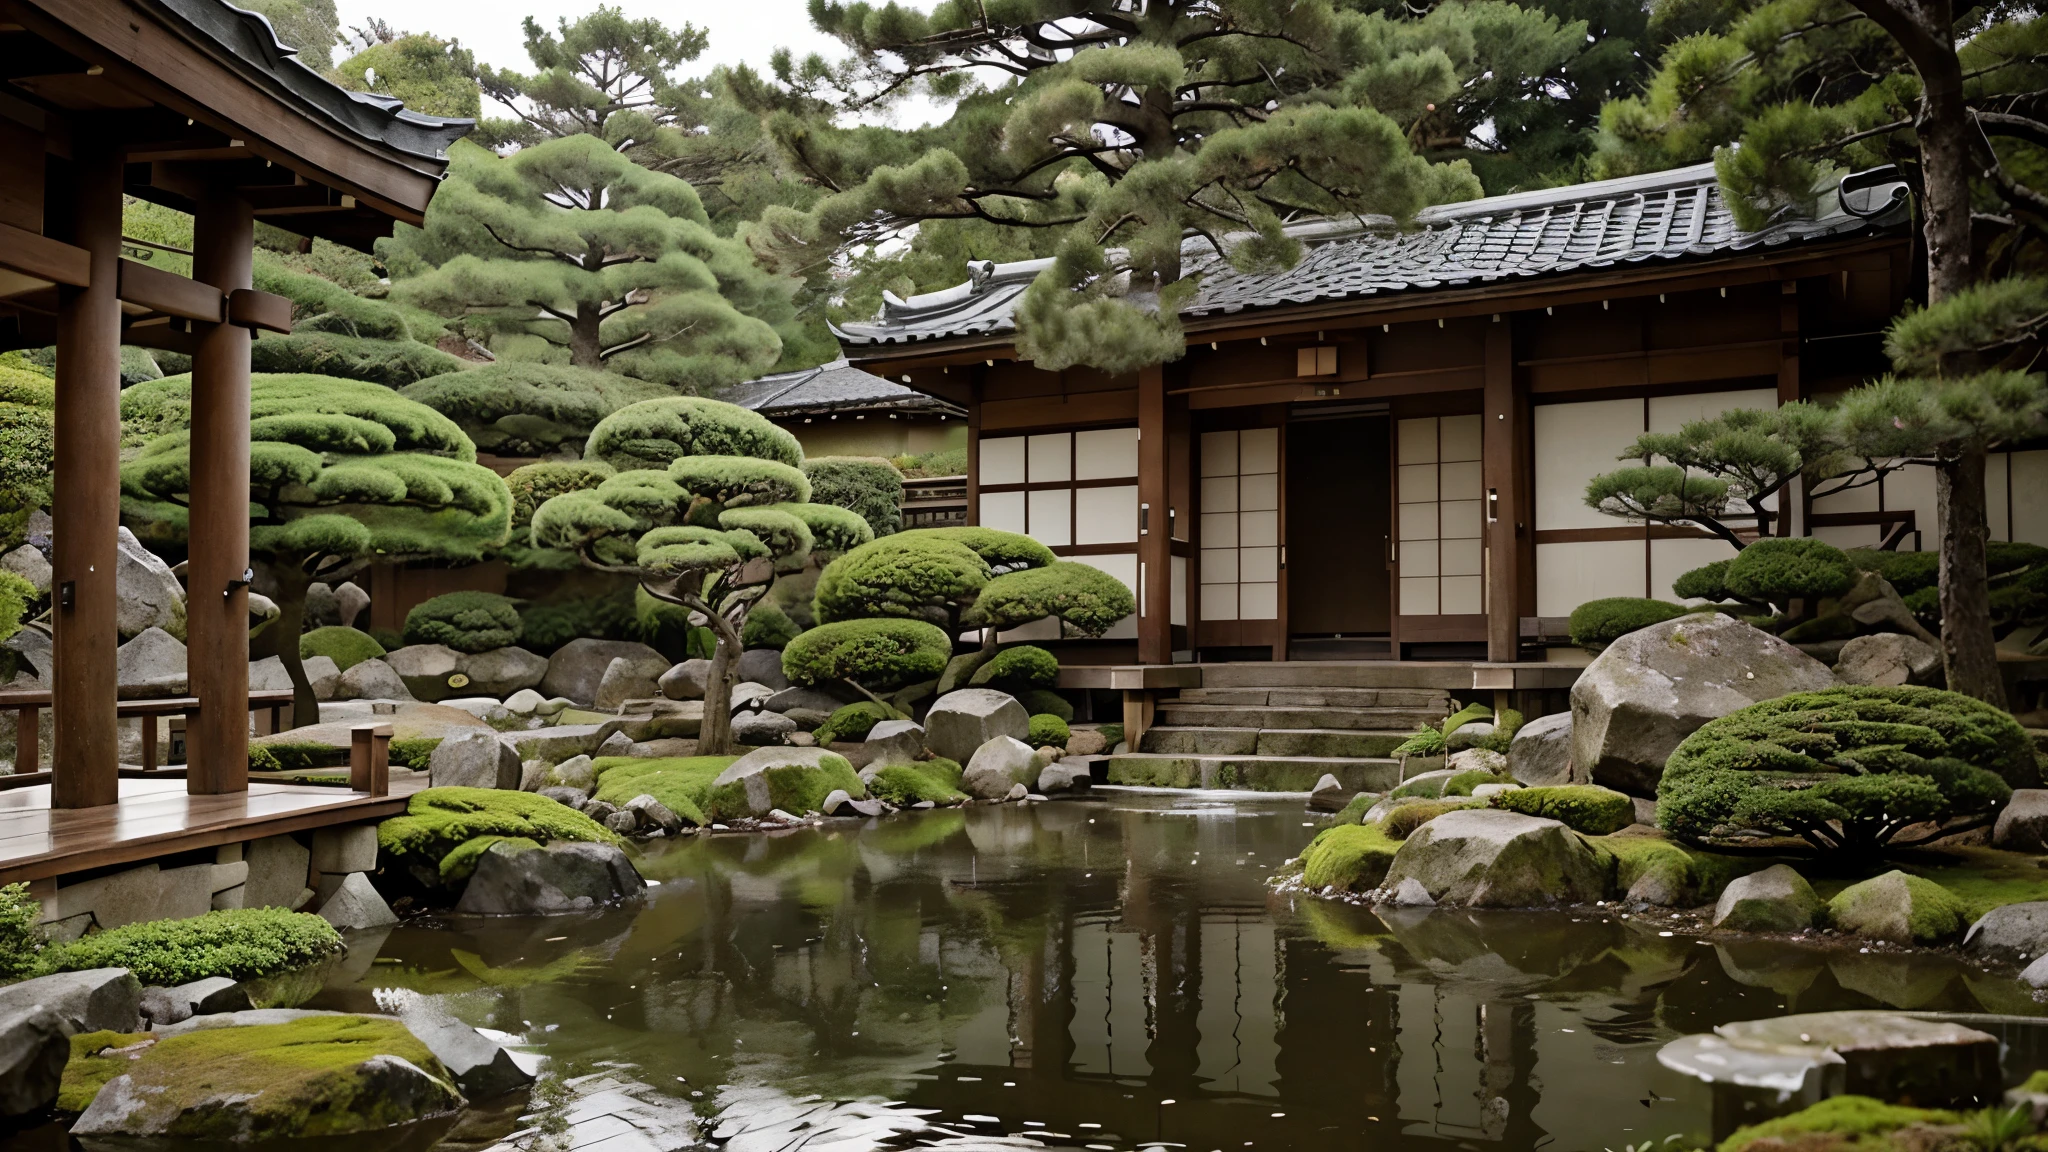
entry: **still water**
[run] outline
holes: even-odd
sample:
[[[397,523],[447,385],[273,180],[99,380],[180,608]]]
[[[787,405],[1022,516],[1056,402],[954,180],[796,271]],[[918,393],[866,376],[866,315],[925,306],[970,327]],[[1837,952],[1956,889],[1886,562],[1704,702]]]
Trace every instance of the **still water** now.
[[[536,1092],[518,1142],[594,1148],[628,1127],[663,1147],[699,1138],[749,1152],[927,1146],[992,1147],[1027,1136],[1045,1145],[1121,1152],[1148,1145],[1210,1150],[1492,1147],[1599,1151],[1705,1132],[1705,1103],[1655,1064],[1662,1042],[1724,1022],[1792,1012],[1871,1006],[2044,1014],[2023,986],[1952,959],[1765,943],[1706,943],[1618,909],[1544,913],[1370,910],[1270,889],[1270,876],[1314,834],[1298,800],[1113,792],[1082,801],[946,810],[773,834],[688,839],[655,846],[642,869],[660,883],[643,906],[588,918],[408,925],[357,946],[351,965],[310,1007],[444,1012],[521,1038],[566,1085]]]

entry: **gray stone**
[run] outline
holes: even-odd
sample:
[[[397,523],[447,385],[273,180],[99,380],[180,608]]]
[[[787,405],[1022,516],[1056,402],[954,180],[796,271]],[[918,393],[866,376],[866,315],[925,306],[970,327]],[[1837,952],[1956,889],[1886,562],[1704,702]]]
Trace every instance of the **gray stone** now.
[[[762,711],[740,713],[731,720],[731,731],[734,742],[741,745],[756,746],[778,745],[783,743],[786,737],[798,730],[796,722],[785,716],[774,712]]]
[[[116,665],[119,696],[124,699],[139,699],[187,696],[188,677],[186,645],[159,627],[151,626],[118,647]]]
[[[335,694],[337,700],[359,699],[409,701],[415,699],[401,677],[384,659],[369,659],[357,663],[342,673]]]
[[[143,990],[139,1004],[139,1018],[153,1029],[182,1022],[193,1016],[190,1002],[179,995],[175,988],[153,986]]]
[[[924,754],[926,734],[924,727],[911,720],[885,720],[877,723],[870,729],[863,743],[866,757],[865,766],[871,768],[914,763]]]
[[[70,1055],[69,1031],[64,1021],[54,1012],[38,1005],[14,1010],[0,1010],[0,1118],[20,1117],[43,1110],[56,1099],[63,1071]]]
[[[1418,879],[1411,876],[1402,879],[1392,892],[1387,902],[1395,906],[1410,907],[1431,907],[1437,903],[1425,885]]]
[[[337,623],[345,627],[356,627],[355,623],[362,613],[369,607],[370,598],[367,592],[351,581],[342,584],[334,590]]]
[[[764,816],[774,809],[770,774],[788,770],[821,771],[827,757],[844,764],[844,758],[823,748],[762,747],[744,755],[723,770],[713,783],[714,787],[723,788],[736,783],[742,784],[750,816]]]
[[[1606,897],[1608,880],[1605,868],[1585,841],[1560,822],[1496,809],[1466,809],[1447,812],[1412,832],[1395,855],[1383,885],[1395,888],[1411,877],[1419,881],[1434,901],[1480,907],[1530,907],[1590,902]]]
[[[589,796],[588,791],[564,786],[541,787],[536,794],[580,811]]]
[[[85,915],[102,931],[132,923],[161,918],[162,876],[158,865],[152,863],[60,887],[54,899],[43,902],[44,918],[54,921]]]
[[[694,755],[696,743],[693,739],[677,737],[667,737],[651,740],[635,741],[626,751],[627,756],[644,759],[688,757]]]
[[[1309,807],[1313,810],[1334,812],[1342,809],[1349,801],[1353,793],[1344,787],[1334,774],[1325,773],[1315,784],[1310,792]]]
[[[795,709],[800,709],[823,712],[828,716],[847,702],[822,689],[813,687],[785,687],[776,691],[763,702],[763,707],[771,711],[787,713]]]
[[[1713,920],[1714,927],[1740,931],[1767,932],[1795,932],[1811,928],[1826,906],[1802,876],[1789,866],[1780,864],[1737,879],[1727,886],[1716,905]]]
[[[626,674],[652,681],[670,668],[670,662],[649,646],[635,642],[579,638],[565,645],[550,656],[547,670],[539,689],[550,697],[563,697],[582,705],[595,703],[604,678],[614,659],[626,659],[629,663]]]
[[[775,808],[768,813],[766,819],[785,824],[796,824],[802,822],[802,818],[779,808]]]
[[[0,642],[0,647],[16,652],[28,666],[40,686],[46,689],[50,687],[54,666],[54,649],[51,634],[39,626],[23,626],[12,636]]]
[[[2032,959],[2048,954],[2048,900],[2004,905],[1991,909],[1971,926],[1965,936],[1964,949],[1970,953],[2006,959]]]
[[[1447,768],[1440,768],[1420,773],[1404,780],[1398,788],[1404,797],[1423,797],[1436,798],[1443,796],[1443,789],[1448,782],[1459,774],[1458,770]]]
[[[1040,770],[1035,781],[1036,792],[1047,795],[1087,790],[1092,786],[1092,778],[1086,763],[1072,763],[1062,760],[1044,765]]]
[[[870,798],[850,801],[849,807],[853,812],[865,817],[872,817],[881,815],[895,810],[879,799]],[[927,801],[917,806],[928,808],[933,807],[931,803]]]
[[[301,1122],[297,1109],[262,1110],[253,1103],[269,1094],[224,1094],[207,1091],[204,1078],[194,1078],[192,1094],[141,1088],[126,1074],[110,1079],[70,1130],[90,1146],[98,1145],[97,1136],[169,1142],[171,1134],[203,1125],[237,1134],[236,1145],[271,1147],[290,1144]],[[379,1114],[396,1126],[460,1109],[464,1100],[452,1086],[394,1054],[369,1055],[346,1076],[308,1077],[300,1082],[309,1096],[303,1107],[314,1114],[342,1112],[365,1099],[376,1100]],[[343,1098],[325,1098],[319,1093],[326,1084],[349,1094]]]
[[[1935,884],[1895,870],[1849,886],[1827,903],[1831,927],[1865,938],[1886,940],[1906,944],[1941,944],[1960,936],[1967,925],[1957,903]]]
[[[544,786],[550,766],[538,759],[521,760],[520,790],[524,792],[537,792]]]
[[[51,590],[53,570],[51,565],[41,552],[31,545],[24,544],[0,557],[0,570],[10,571],[28,580],[39,594],[46,594]]]
[[[1838,1092],[1890,1100],[1909,1098],[1924,1107],[1971,1106],[1998,1098],[2001,1082],[1999,1066],[2000,1043],[1995,1037],[1962,1024],[1890,1012],[1861,1010],[1817,1013],[1754,1019],[1716,1026],[1715,1033],[1735,1048],[1755,1052],[1825,1051],[1843,1062]]]
[[[436,1011],[426,1011],[408,1015],[404,1022],[407,1028],[447,1069],[462,1092],[474,1101],[488,1100],[531,1084],[535,1078],[521,1069],[504,1047],[483,1036],[470,1026]]]
[[[615,903],[643,891],[644,882],[623,852],[610,844],[557,842],[538,848],[519,848],[501,840],[479,855],[476,868],[457,905],[457,912],[486,915],[547,915],[583,911]]]
[[[637,815],[642,825],[656,828],[667,833],[675,833],[686,825],[682,818],[650,794],[643,794],[630,799],[624,807]]]
[[[213,864],[200,863],[176,868],[164,868],[160,870],[156,905],[149,919],[183,919],[204,915],[211,907]]]
[[[1028,734],[1029,718],[1025,709],[1009,694],[986,688],[969,688],[946,694],[934,702],[925,718],[926,744],[936,755],[964,764],[982,747],[994,738],[1005,737],[1021,742]]]
[[[785,737],[785,744],[796,747],[814,747],[818,746],[816,738],[812,731],[800,730]]]
[[[330,585],[324,582],[314,582],[308,586],[305,596],[302,621],[304,627],[309,630],[319,627],[340,625],[339,614],[334,591]]]
[[[513,693],[505,698],[503,705],[510,713],[522,716],[534,715],[546,698],[531,688],[525,688]]]
[[[612,718],[596,724],[558,725],[521,732],[507,734],[506,738],[516,749],[521,759],[540,759],[556,763],[577,756],[597,753],[602,742],[626,727],[625,718]]]
[[[635,742],[631,737],[622,731],[615,731],[600,741],[595,755],[600,758],[630,756]]]
[[[195,1016],[246,1011],[253,1007],[247,989],[243,984],[227,977],[210,977],[169,988],[149,988],[144,993],[144,1014],[155,1024],[177,1023]]]
[[[635,833],[640,828],[640,818],[638,813],[621,808],[608,815],[602,822],[610,831],[624,835]]]
[[[116,623],[118,634],[124,639],[136,636],[155,626],[173,633],[182,632],[185,618],[185,596],[183,588],[167,564],[145,548],[129,529],[123,525],[117,533],[116,585],[117,590]]]
[[[244,848],[244,860],[249,865],[248,879],[244,887],[244,907],[293,907],[306,887],[310,864],[310,851],[288,834],[250,841]]]
[[[842,815],[842,807],[850,811],[854,800],[849,793],[843,789],[836,789],[827,794],[821,803],[820,810],[826,816]]]
[[[1517,783],[1496,782],[1477,785],[1472,790],[1471,794],[1474,799],[1485,799],[1505,793],[1519,790],[1523,787]]]
[[[458,671],[469,678],[469,683],[464,690],[502,698],[517,692],[529,691],[541,683],[549,666],[546,658],[519,647],[503,647],[479,653],[459,655]]]
[[[1023,786],[1026,781],[1035,781],[1040,768],[1034,750],[1017,738],[1000,734],[991,738],[975,749],[967,759],[960,786],[963,791],[978,799],[1006,799],[1013,786]]]
[[[1525,785],[1535,787],[1587,783],[1585,775],[1574,772],[1572,758],[1572,719],[1569,711],[1536,718],[1526,723],[1514,734],[1507,754],[1509,774]]]
[[[737,662],[736,668],[739,679],[762,684],[777,692],[792,687],[782,668],[782,653],[776,649],[757,648],[744,651]]]
[[[463,655],[448,646],[436,644],[413,644],[388,652],[384,660],[398,675],[414,698],[432,702],[463,694],[466,686],[449,682],[458,676]]]
[[[1494,734],[1497,725],[1489,721],[1470,721],[1455,729],[1446,739],[1447,750],[1454,752],[1474,747]]]
[[[1445,770],[1460,774],[1473,771],[1483,771],[1498,776],[1507,774],[1508,766],[1506,757],[1499,753],[1479,748],[1468,748],[1452,754],[1446,759]]]
[[[764,684],[744,680],[734,684],[730,694],[730,703],[731,711],[736,714],[744,710],[758,710],[766,707],[766,701],[775,696],[775,690]]]
[[[548,771],[547,780],[550,785],[577,789],[586,795],[596,787],[597,776],[592,759],[589,755],[577,755],[561,762]]]
[[[377,928],[396,924],[398,919],[364,872],[351,872],[321,905],[318,914],[339,930],[347,931]]]
[[[371,823],[351,826],[335,826],[318,829],[311,834],[310,869],[323,873],[372,872],[377,866],[377,827]]]
[[[779,713],[788,718],[797,728],[800,734],[811,734],[828,722],[830,714],[819,710],[803,708],[790,708]]]
[[[1893,686],[1934,684],[1942,678],[1942,659],[1936,648],[1912,636],[1898,633],[1880,633],[1852,638],[1843,645],[1835,666],[1835,676],[1846,684]]]
[[[281,657],[273,655],[249,663],[249,688],[253,691],[288,691],[294,688],[288,672],[285,668]]]
[[[317,701],[334,700],[340,688],[342,673],[336,662],[330,657],[323,655],[302,659],[302,668]]]
[[[1757,702],[1796,692],[1821,690],[1836,684],[1832,671],[1783,640],[1720,613],[1698,613],[1655,624],[1620,637],[1590,663],[1571,688],[1573,763],[1593,782],[1635,795],[1654,795],[1666,760],[1683,738],[1710,721]]]
[[[101,968],[52,974],[0,987],[0,1017],[10,1016],[39,1005],[57,1014],[73,1033],[106,1030],[129,1033],[136,1030],[142,986],[127,968]]]
[[[1938,639],[1921,625],[1893,586],[1875,572],[1861,574],[1857,584],[1837,600],[1837,611],[1844,612],[1859,624],[1869,628],[1908,635],[1930,646],[1938,646]]]
[[[1993,845],[2001,849],[2037,853],[2048,852],[2048,789],[2016,789],[1997,819],[1992,836]]]
[[[595,710],[615,712],[624,708],[629,701],[642,700],[656,696],[658,692],[656,675],[648,672],[645,662],[626,657],[616,657],[608,664],[601,677],[593,703]]]
[[[700,699],[704,696],[712,665],[709,659],[692,659],[674,665],[661,674],[657,682],[660,693],[669,699],[680,700]]]
[[[429,756],[430,785],[434,787],[464,787],[517,790],[521,781],[521,758],[517,751],[491,731],[472,731],[445,737]]]
[[[605,823],[610,817],[620,811],[616,806],[608,802],[594,799],[589,799],[584,802],[581,809],[583,813],[601,824]]]

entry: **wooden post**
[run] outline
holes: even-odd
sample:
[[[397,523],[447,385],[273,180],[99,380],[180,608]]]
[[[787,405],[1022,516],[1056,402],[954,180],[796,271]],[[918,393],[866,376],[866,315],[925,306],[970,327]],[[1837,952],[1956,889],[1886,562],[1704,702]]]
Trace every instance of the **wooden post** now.
[[[1160,365],[1140,368],[1138,389],[1140,534],[1138,545],[1139,576],[1138,661],[1142,664],[1169,664],[1172,658],[1171,615],[1171,542],[1167,516],[1170,499],[1168,469],[1168,440],[1164,370]]]
[[[1516,446],[1521,437],[1522,408],[1515,393],[1512,327],[1508,317],[1502,316],[1487,327],[1485,350],[1482,448],[1487,544],[1487,659],[1497,663],[1513,662],[1519,658],[1520,572],[1519,520],[1522,488],[1526,481],[1519,466]]]
[[[188,735],[188,793],[197,794],[232,793],[247,790],[248,740],[248,646],[250,330],[225,322],[194,325],[199,344],[193,360],[188,588],[188,661],[192,694],[200,702]],[[250,205],[229,187],[214,187],[195,206],[193,277],[226,293],[251,286],[253,217]]]
[[[1781,343],[1777,389],[1777,402],[1780,407],[1803,398],[1800,371],[1800,316],[1797,280],[1789,280],[1781,283],[1780,314]],[[1806,497],[1802,481],[1795,477],[1778,496],[1778,513],[1773,533],[1784,538],[1794,534],[1794,509],[1804,504]],[[1759,524],[1759,536],[1767,534]]]
[[[118,645],[116,576],[119,493],[120,308],[117,294],[121,227],[123,156],[111,132],[81,129],[74,138],[70,241],[90,254],[90,287],[60,289],[55,419],[53,614],[54,627],[52,805],[58,809],[114,804],[118,798],[116,649]]]
[[[40,750],[39,746],[40,728],[39,708],[33,704],[21,707],[17,715],[17,747],[14,770],[18,773],[40,771]]]
[[[388,774],[389,745],[394,731],[389,724],[363,724],[351,727],[350,764],[350,790],[382,796],[389,793]]]

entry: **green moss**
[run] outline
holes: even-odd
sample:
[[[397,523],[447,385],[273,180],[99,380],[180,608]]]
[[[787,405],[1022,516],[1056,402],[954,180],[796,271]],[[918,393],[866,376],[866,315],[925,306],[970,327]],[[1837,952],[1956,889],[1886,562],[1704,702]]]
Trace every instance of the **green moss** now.
[[[107,1081],[125,1073],[136,1087],[144,1115],[182,1112],[164,1131],[173,1139],[230,1140],[239,1143],[339,1136],[381,1130],[419,1117],[375,1091],[357,1070],[374,1056],[395,1056],[442,1080],[446,1092],[431,1112],[451,1111],[461,1103],[446,1068],[397,1020],[346,1015],[319,1015],[279,1024],[195,1030],[159,1039],[99,1033],[75,1038],[95,1046],[92,1056],[67,1066],[59,1098],[69,1105],[88,1104]],[[203,1101],[222,1097],[238,1099],[239,1107],[231,1112],[200,1106]],[[108,1049],[147,1044],[131,1054],[108,1053]]]
[[[950,761],[893,765],[880,769],[868,784],[869,794],[899,808],[905,808],[928,800],[939,807],[963,803],[968,797],[945,778],[943,769],[927,766],[941,763],[951,765]]]
[[[543,843],[561,840],[620,844],[619,837],[582,813],[536,794],[492,789],[441,787],[419,791],[408,802],[406,814],[383,821],[378,828],[379,850],[397,859],[438,871],[441,860],[463,843],[484,835],[521,837]]]
[[[652,795],[680,818],[700,826],[711,822],[707,814],[713,780],[737,758],[732,755],[680,758],[601,758],[593,764],[599,778],[594,798],[620,806],[642,794]]]
[[[813,735],[820,745],[836,742],[852,742],[864,740],[875,725],[896,717],[893,712],[872,701],[862,701],[837,708]]]
[[[1588,839],[1589,844],[1615,861],[1615,891],[1627,892],[1644,876],[1656,876],[1666,892],[1683,894],[1684,902],[1697,904],[1715,900],[1733,879],[1765,867],[1768,862],[1698,851],[1670,840],[1647,836],[1609,836]]]
[[[477,653],[514,645],[520,638],[522,626],[516,603],[508,597],[479,591],[458,591],[435,596],[413,607],[405,619],[404,634],[408,644],[439,644],[464,653]]]
[[[1303,884],[1313,889],[1334,888],[1351,892],[1365,892],[1380,887],[1401,842],[1386,835],[1379,826],[1360,824],[1335,827],[1318,834],[1301,855]]]
[[[150,1045],[153,1038],[147,1034],[126,1034],[108,1030],[75,1034],[71,1039],[71,1053],[63,1072],[56,1108],[61,1112],[82,1113],[91,1103],[105,1083],[129,1070],[131,1053],[111,1050]]]
[[[866,787],[845,757],[828,753],[820,757],[818,768],[800,764],[771,768],[764,772],[771,806],[798,815],[819,810],[825,797],[835,790],[843,790],[856,799],[867,797]],[[714,819],[735,819],[750,813],[744,797],[744,784],[736,783],[715,790],[707,814]]]
[[[1059,667],[1057,658],[1044,649],[1033,645],[1019,645],[1001,651],[976,669],[968,683],[975,686],[997,685],[1015,688],[1051,688],[1057,683]]]
[[[426,771],[429,767],[432,753],[443,740],[438,737],[417,737],[393,740],[388,749],[389,763],[417,771]]]
[[[1589,651],[1601,651],[1621,636],[1651,625],[1686,615],[1694,610],[1662,600],[1632,597],[1613,597],[1587,601],[1572,611],[1569,620],[1568,631],[1573,643]]]
[[[351,627],[329,626],[315,629],[304,634],[300,642],[300,653],[302,660],[318,656],[326,656],[333,660],[339,670],[344,671],[365,660],[380,658],[386,654],[386,649],[367,633]]]
[[[43,954],[40,967],[50,973],[117,966],[130,969],[144,985],[172,986],[216,976],[245,980],[272,975],[319,961],[343,949],[338,932],[321,917],[273,908],[218,910],[194,918],[134,923],[50,947]]]
[[[459,845],[440,860],[439,873],[443,883],[451,886],[458,885],[470,877],[483,853],[494,845],[503,842],[519,848],[540,848],[541,844],[523,837],[509,837],[497,835],[487,835],[476,837]]]
[[[1514,783],[1513,777],[1498,774],[1484,769],[1473,769],[1458,773],[1445,781],[1442,790],[1443,796],[1471,796],[1475,788],[1481,785],[1492,783]]]
[[[1961,1120],[1956,1113],[1891,1105],[1869,1097],[1847,1095],[1830,1098],[1793,1114],[1739,1129],[1719,1145],[1718,1152],[1739,1152],[1764,1139],[1782,1141],[1774,1147],[1792,1146],[1799,1136],[1825,1134],[1836,1138],[1825,1146],[1832,1152],[1888,1152],[1896,1146],[1889,1136],[1902,1129],[1918,1126],[1953,1125]]]
[[[1075,711],[1073,705],[1057,692],[1049,689],[1034,688],[1016,692],[1016,697],[1028,714],[1035,716],[1043,714],[1055,716],[1069,725],[1073,723]]]
[[[1970,924],[1969,910],[1959,898],[1934,881],[1895,870],[1887,874],[1854,884],[1837,893],[1828,902],[1828,916],[1839,927],[1869,935],[1881,910],[1871,902],[1882,899],[1880,881],[1904,882],[1910,904],[1904,933],[1911,939],[1898,942],[1932,944],[1954,939]]]
[[[1419,800],[1394,807],[1378,821],[1377,826],[1388,839],[1404,840],[1424,824],[1447,812],[1485,806],[1481,802],[1466,800]]]
[[[1192,758],[1115,756],[1109,761],[1106,782],[1119,785],[1180,788],[1195,788],[1201,784],[1200,772],[1196,761]]]
[[[1548,787],[1525,788],[1495,795],[1490,798],[1493,806],[1527,815],[1558,820],[1581,834],[1600,836],[1616,832],[1634,822],[1634,803],[1628,795],[1596,785],[1567,785]]]
[[[347,762],[347,751],[332,744],[319,741],[292,741],[288,740],[251,745],[251,767],[255,769],[260,754],[263,759],[264,770],[294,772],[317,768],[333,767]]]
[[[1367,812],[1379,801],[1380,797],[1369,793],[1358,793],[1343,808],[1326,819],[1325,825],[1331,827],[1345,825],[1356,825],[1362,823]]]
[[[45,941],[40,927],[41,909],[39,902],[30,897],[28,886],[23,882],[0,887],[0,981],[14,980],[33,974],[37,969]]]
[[[1028,725],[1027,742],[1034,748],[1048,746],[1064,748],[1072,736],[1067,723],[1060,716],[1049,714],[1030,715]]]

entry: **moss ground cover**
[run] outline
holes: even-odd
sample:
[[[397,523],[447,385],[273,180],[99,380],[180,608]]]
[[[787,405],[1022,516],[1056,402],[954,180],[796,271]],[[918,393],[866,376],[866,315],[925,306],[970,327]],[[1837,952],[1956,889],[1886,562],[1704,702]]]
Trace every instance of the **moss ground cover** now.
[[[964,802],[968,797],[956,787],[962,771],[960,766],[949,760],[941,759],[905,765],[892,765],[879,770],[869,785],[869,794],[900,808],[926,801],[942,806]]]
[[[425,876],[439,876],[443,860],[466,842],[482,836],[519,837],[543,844],[554,840],[619,843],[621,838],[579,811],[534,794],[504,790],[444,787],[424,789],[409,800],[406,814],[383,821],[378,828],[379,850]]]
[[[737,758],[729,755],[679,758],[600,758],[593,766],[598,774],[598,786],[594,798],[620,806],[642,794],[652,795],[680,817],[701,826],[710,822],[712,781]]]
[[[1932,1139],[1902,1146],[1891,1138],[1904,1129],[1956,1125],[1962,1118],[1951,1112],[1895,1106],[1868,1097],[1847,1095],[1834,1097],[1790,1115],[1742,1128],[1720,1144],[1717,1152],[1742,1152],[1751,1148],[1776,1150],[1799,1148],[1827,1149],[1831,1152],[1890,1152],[1893,1148],[1938,1146],[1941,1142]],[[1816,1134],[1831,1136],[1831,1140],[1809,1139]]]
[[[267,976],[323,960],[341,950],[343,944],[334,928],[318,916],[271,908],[222,910],[187,919],[139,922],[91,935],[46,949],[40,957],[40,970],[54,972],[110,967],[128,967],[144,985],[173,986],[218,975],[239,981]]]
[[[1491,799],[1492,806],[1528,815],[1557,820],[1585,835],[1607,835],[1626,827],[1634,821],[1634,802],[1625,794],[1595,785],[1565,785],[1520,789],[1495,795]]]
[[[1401,842],[1388,836],[1379,825],[1361,824],[1334,827],[1319,833],[1303,852],[1301,858],[1303,883],[1311,889],[1332,887],[1351,892],[1366,892],[1378,887],[1384,879]]]

